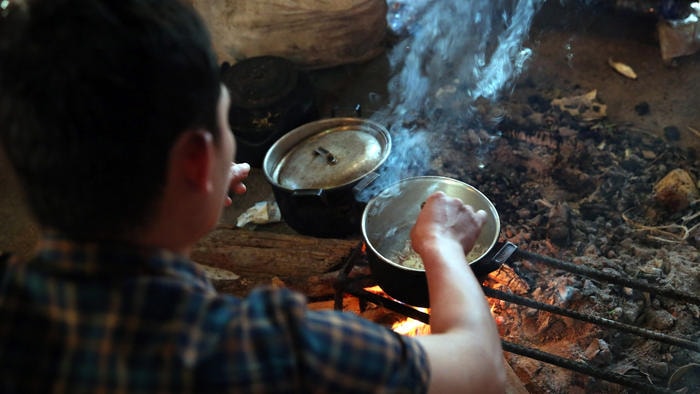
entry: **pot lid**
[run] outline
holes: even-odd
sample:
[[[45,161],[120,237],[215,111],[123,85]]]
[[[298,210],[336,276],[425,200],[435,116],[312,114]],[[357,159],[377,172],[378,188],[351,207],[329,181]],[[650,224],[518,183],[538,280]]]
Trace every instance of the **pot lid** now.
[[[222,73],[222,80],[229,90],[231,98],[231,106],[249,109],[265,108],[286,97],[296,87],[299,76],[299,71],[296,65],[292,61],[276,56],[258,56],[239,61]]]
[[[317,133],[312,134],[300,141],[285,154],[277,165],[273,178],[283,187],[291,189],[326,189],[345,185],[357,181],[378,168],[388,155],[390,148],[389,133],[381,126],[373,122],[357,119],[327,119],[304,125],[296,129],[305,134],[304,128],[319,128]]]

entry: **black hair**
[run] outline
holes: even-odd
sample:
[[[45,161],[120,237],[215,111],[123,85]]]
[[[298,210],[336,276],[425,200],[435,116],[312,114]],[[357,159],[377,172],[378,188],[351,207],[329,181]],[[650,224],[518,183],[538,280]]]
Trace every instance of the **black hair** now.
[[[28,0],[0,15],[0,140],[23,188],[30,208],[39,223],[76,238],[120,238],[147,224],[162,191],[170,148],[180,133],[192,128],[205,127],[218,139],[216,108],[220,93],[220,81],[217,63],[205,25],[191,6],[175,0]]]

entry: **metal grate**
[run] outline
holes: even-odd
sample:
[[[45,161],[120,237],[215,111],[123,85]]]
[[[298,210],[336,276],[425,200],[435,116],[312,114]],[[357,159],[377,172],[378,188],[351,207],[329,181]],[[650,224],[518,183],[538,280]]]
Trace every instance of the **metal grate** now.
[[[334,306],[336,310],[343,310],[343,296],[347,294],[357,297],[360,303],[361,312],[370,303],[377,305],[412,319],[429,324],[429,314],[382,294],[370,292],[365,289],[377,284],[370,276],[364,275],[350,278],[350,272],[357,266],[367,267],[368,263],[362,250],[362,245],[359,245],[346,260],[336,283],[336,292]],[[585,314],[483,286],[484,293],[488,297],[590,323],[676,346],[700,353],[700,343],[693,339],[669,335],[656,331],[589,314]],[[594,367],[588,364],[559,356],[533,348],[502,340],[503,349],[508,352],[533,359],[586,375],[644,392],[657,393],[676,393],[676,391],[640,380],[636,380],[624,375]],[[700,296],[683,292],[673,289],[656,287],[645,282],[593,270],[549,257],[519,250],[514,253],[514,259],[518,258],[541,262],[566,271],[625,286],[658,295],[700,305]]]

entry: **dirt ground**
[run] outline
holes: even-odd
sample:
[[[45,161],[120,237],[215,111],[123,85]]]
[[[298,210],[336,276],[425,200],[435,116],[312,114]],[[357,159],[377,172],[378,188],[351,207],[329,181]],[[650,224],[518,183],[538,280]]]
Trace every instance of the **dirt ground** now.
[[[700,136],[688,128],[698,130],[700,99],[697,92],[700,87],[700,56],[696,54],[677,58],[669,66],[662,61],[656,25],[658,18],[654,15],[645,15],[631,12],[624,9],[587,7],[580,3],[570,2],[565,6],[551,1],[546,3],[536,18],[529,41],[534,51],[532,63],[523,76],[523,81],[530,81],[535,89],[557,91],[564,95],[568,92],[597,89],[600,100],[606,104],[610,121],[620,124],[629,124],[639,131],[663,135],[664,128],[676,126],[680,132],[680,139],[668,143],[698,150],[700,146]],[[608,58],[630,65],[639,77],[635,80],[626,78],[615,72],[608,64]],[[532,91],[520,84],[514,91],[514,97],[521,98]],[[640,103],[648,103],[649,113],[641,115],[634,109]]]

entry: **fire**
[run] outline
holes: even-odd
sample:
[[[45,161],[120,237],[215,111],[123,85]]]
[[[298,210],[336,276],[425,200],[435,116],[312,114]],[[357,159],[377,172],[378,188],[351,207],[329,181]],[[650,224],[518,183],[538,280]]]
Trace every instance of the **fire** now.
[[[400,334],[408,336],[416,336],[430,334],[430,326],[420,321],[411,318],[407,318],[393,324],[391,328],[394,331]],[[505,321],[504,317],[499,315],[497,301],[490,301],[490,311],[498,328],[500,334],[503,334],[503,328]],[[425,313],[429,313],[429,308],[415,308]]]
[[[408,336],[414,336],[428,334],[430,333],[430,326],[420,321],[410,318],[406,318],[402,317],[400,320],[396,321],[391,324],[391,329],[400,334]],[[363,289],[369,292],[387,297],[390,297],[378,286],[373,286]],[[416,310],[426,313],[429,313],[429,308],[423,308],[415,307]]]
[[[378,286],[373,286],[371,287],[367,287],[363,289],[374,294],[385,295],[384,291]]]
[[[430,333],[430,326],[420,321],[408,318],[402,321],[397,322],[392,325],[392,330],[400,334],[408,336],[414,336],[428,334]],[[421,309],[425,309],[424,312],[428,312],[426,308],[418,308]]]
[[[515,274],[510,267],[504,267],[491,273],[482,281],[482,285],[494,288],[513,288],[511,287],[519,288],[526,287],[525,282]],[[414,319],[401,316],[396,321],[387,323],[383,322],[394,331],[402,335],[411,336],[425,335],[430,333],[430,325]],[[501,335],[505,329],[506,317],[502,315],[502,301],[495,299],[488,299],[491,314]],[[384,291],[378,286],[371,286],[363,289],[369,292],[388,297]],[[416,308],[414,309],[429,314],[430,308]]]

